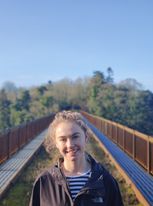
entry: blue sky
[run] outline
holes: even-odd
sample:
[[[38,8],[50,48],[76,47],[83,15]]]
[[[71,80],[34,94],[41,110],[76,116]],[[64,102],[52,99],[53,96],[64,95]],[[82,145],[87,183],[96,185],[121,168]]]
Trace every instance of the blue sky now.
[[[18,86],[27,86],[38,85],[49,82],[48,80],[56,81],[66,77],[73,79],[80,77],[91,76],[95,70],[99,70],[105,72],[108,67],[113,68],[115,83],[128,78],[134,78],[144,85],[144,89],[149,89],[153,92],[153,11],[153,0],[59,0],[28,0],[24,1],[18,0],[0,0],[0,86],[7,80],[14,82]]]

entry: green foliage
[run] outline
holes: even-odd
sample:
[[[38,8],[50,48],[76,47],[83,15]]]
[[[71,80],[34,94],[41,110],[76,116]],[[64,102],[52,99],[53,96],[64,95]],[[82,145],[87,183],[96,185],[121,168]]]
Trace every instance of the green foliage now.
[[[13,82],[7,81],[3,83],[2,88],[4,90],[7,92],[11,92],[9,93],[13,92],[16,92],[17,90],[17,88]]]
[[[17,101],[18,106],[19,106],[18,110],[20,110],[24,109],[28,111],[29,110],[29,106],[31,99],[30,94],[28,90],[24,90],[26,91],[21,92],[20,97]]]
[[[106,75],[100,71],[94,71],[92,77],[83,79],[79,78],[74,81],[66,78],[56,82],[49,80],[47,84],[31,88],[29,90],[22,88],[17,88],[14,84],[9,82],[4,85],[7,90],[0,90],[0,129],[3,129],[29,121],[60,110],[69,109],[81,109],[105,118],[122,124],[150,135],[153,135],[153,92],[142,90],[142,85],[134,79],[127,79],[118,84],[113,84],[113,71],[110,66],[106,71]],[[11,88],[12,84],[13,91]]]
[[[43,95],[47,89],[45,86],[40,86],[39,88],[38,86],[38,91],[40,95]]]
[[[129,115],[127,115],[126,120],[128,125],[138,130],[151,135],[152,133],[153,135],[153,124],[152,126],[153,118],[153,94],[149,91],[139,91],[135,97],[131,101],[131,97],[129,97],[129,106],[130,104],[129,111]],[[131,118],[132,117],[134,118]]]
[[[4,89],[0,91],[0,130],[3,130],[9,127],[10,127],[10,121],[9,116],[10,112],[9,108],[10,102],[7,98],[7,96]]]
[[[48,108],[52,106],[54,101],[53,97],[51,96],[42,96],[40,100],[41,104],[45,107]]]
[[[114,75],[113,71],[111,67],[108,67],[107,70],[107,75],[106,79],[107,83],[113,83],[113,75]]]
[[[153,135],[153,124],[152,126],[153,118],[153,92],[140,90],[141,86],[136,80],[130,79],[122,82],[119,86],[112,83],[109,78],[104,79],[104,75],[102,75],[98,72],[95,73],[91,79],[89,86],[88,101],[87,99],[88,110],[92,113],[114,121],[122,124],[139,131],[145,133],[149,135]]]
[[[10,118],[11,126],[16,126],[29,121],[33,120],[35,118],[31,115],[33,114],[27,113],[27,111],[23,109],[24,110],[18,111],[17,111],[11,108],[11,113]]]

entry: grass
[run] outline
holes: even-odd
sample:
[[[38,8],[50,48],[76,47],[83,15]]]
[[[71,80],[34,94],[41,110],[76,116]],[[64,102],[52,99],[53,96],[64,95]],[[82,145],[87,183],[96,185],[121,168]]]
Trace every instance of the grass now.
[[[27,206],[29,203],[32,187],[34,181],[37,176],[47,167],[52,164],[53,164],[54,160],[57,156],[57,152],[53,149],[50,155],[45,151],[44,147],[42,147],[39,153],[33,159],[33,160],[30,165],[26,168],[18,179],[16,183],[13,185],[0,202],[0,206]]]
[[[4,198],[0,201],[0,206],[27,206],[29,203],[32,187],[34,181],[37,176],[46,168],[55,163],[58,157],[58,153],[56,149],[53,149],[50,155],[44,150],[43,146],[37,156],[35,156],[33,160],[30,164],[24,171],[18,179],[16,183],[10,189],[6,194]],[[143,206],[138,201],[134,193],[129,185],[128,186],[122,176],[118,173],[116,169],[108,157],[101,149],[98,142],[95,139],[91,138],[87,146],[87,151],[92,155],[100,162],[104,165],[115,178],[118,181],[123,200],[125,206]]]

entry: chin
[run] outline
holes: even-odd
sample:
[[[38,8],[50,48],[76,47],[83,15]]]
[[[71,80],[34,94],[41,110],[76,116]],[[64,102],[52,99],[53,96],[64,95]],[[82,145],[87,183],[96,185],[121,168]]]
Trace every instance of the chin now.
[[[80,152],[78,151],[76,154],[68,156],[66,157],[72,161],[74,161],[78,159],[82,156]]]
[[[73,157],[68,159],[73,162],[74,162],[78,159],[75,157]]]

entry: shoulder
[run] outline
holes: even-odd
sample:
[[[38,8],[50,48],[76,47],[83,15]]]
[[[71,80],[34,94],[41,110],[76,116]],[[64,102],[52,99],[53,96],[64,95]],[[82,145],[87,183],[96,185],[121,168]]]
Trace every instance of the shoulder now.
[[[52,182],[56,177],[59,172],[59,169],[55,166],[53,166],[49,168],[44,170],[43,172],[38,175],[34,183],[34,184],[38,184],[40,182],[42,185],[44,183],[45,185],[45,182],[51,181]]]
[[[116,187],[117,183],[116,179],[111,175],[113,174],[109,174],[111,173],[100,163],[98,163],[100,168],[101,168],[102,176],[103,174],[103,179],[105,184],[108,185],[115,187]]]
[[[91,171],[95,174],[99,175],[103,175],[105,177],[109,177],[110,175],[110,173],[108,171],[103,165],[90,155],[88,153],[88,159],[91,165]]]
[[[97,162],[93,157],[92,159],[92,170],[97,177],[100,176],[102,177],[105,185],[109,185],[115,187],[117,184],[117,182],[107,169],[99,162]]]

